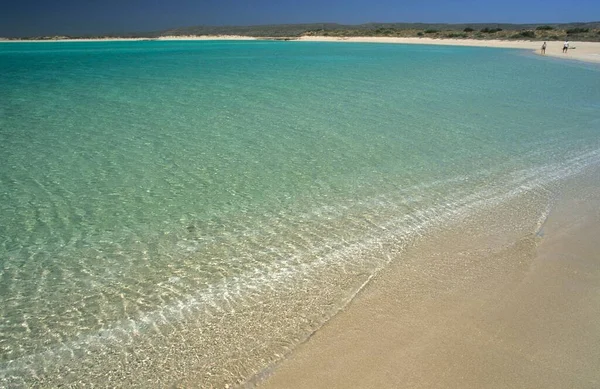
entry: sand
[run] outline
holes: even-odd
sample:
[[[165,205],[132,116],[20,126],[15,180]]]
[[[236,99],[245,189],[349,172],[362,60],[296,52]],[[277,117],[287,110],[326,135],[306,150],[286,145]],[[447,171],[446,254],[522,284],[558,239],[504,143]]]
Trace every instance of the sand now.
[[[474,216],[456,228],[450,228],[410,248],[404,257],[374,279],[346,308],[295,350],[287,359],[247,384],[250,388],[258,382],[261,388],[600,388],[600,238],[600,174],[597,170],[584,180],[572,180],[541,227],[536,226],[533,219],[520,213],[520,204],[527,204],[531,199],[524,198],[500,208]],[[513,233],[505,233],[511,222],[518,226]]]
[[[258,40],[254,37],[235,35],[211,35],[209,36],[163,36],[158,38],[157,40],[165,40],[169,41],[174,40]]]
[[[5,38],[0,38],[0,42],[12,42],[16,43],[23,42],[35,43],[48,42],[109,42],[113,41],[117,42],[130,41],[183,41],[194,40],[198,41],[215,40],[257,40],[253,37],[234,35],[221,35],[199,36],[182,36],[163,36],[155,38],[142,37],[134,38],[121,38],[117,37],[103,38],[70,38],[42,39],[38,40],[32,39],[27,40],[13,39],[9,40]]]

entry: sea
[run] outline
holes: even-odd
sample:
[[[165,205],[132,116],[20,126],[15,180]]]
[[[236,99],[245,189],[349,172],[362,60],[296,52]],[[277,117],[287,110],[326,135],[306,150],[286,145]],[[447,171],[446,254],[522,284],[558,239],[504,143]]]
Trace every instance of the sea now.
[[[527,51],[492,48],[334,42],[251,41],[132,41],[124,42],[0,42],[0,387],[228,387],[242,384],[281,359],[348,304],[375,274],[402,260],[403,251],[417,239],[435,239],[436,228],[459,223],[465,217],[528,193],[535,195],[522,212],[538,214],[541,227],[564,180],[600,166],[600,66],[539,56]]]

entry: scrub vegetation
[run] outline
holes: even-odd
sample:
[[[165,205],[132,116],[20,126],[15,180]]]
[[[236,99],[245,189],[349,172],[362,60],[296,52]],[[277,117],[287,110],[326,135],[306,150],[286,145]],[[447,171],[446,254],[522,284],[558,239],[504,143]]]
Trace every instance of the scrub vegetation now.
[[[99,36],[24,37],[26,39],[92,38],[113,37],[136,38],[143,37],[152,39],[164,36],[241,35],[261,38],[292,39],[303,36],[322,36],[345,37],[365,36],[370,37],[415,37],[476,39],[531,40],[557,40],[600,41],[600,22],[576,23],[544,25],[528,24],[437,24],[411,23],[372,23],[357,25],[346,25],[331,23],[301,24],[265,25],[253,26],[199,26],[179,28],[161,31],[132,33],[126,34],[110,34]]]

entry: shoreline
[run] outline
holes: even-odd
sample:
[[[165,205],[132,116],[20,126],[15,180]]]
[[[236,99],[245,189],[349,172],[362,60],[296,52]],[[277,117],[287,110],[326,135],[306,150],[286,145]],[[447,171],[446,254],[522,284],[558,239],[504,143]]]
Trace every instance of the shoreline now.
[[[427,45],[462,46],[475,47],[498,48],[516,49],[529,50],[536,54],[541,55],[540,50],[543,41],[519,41],[497,40],[455,39],[439,39],[423,37],[404,38],[368,37],[343,37],[345,38],[331,37],[308,36],[298,38],[297,41],[320,42],[349,42],[372,43],[416,44]],[[575,60],[593,63],[600,63],[600,42],[588,42],[574,41],[570,42],[571,49],[565,54],[562,53],[563,41],[547,41],[547,47],[545,56],[556,58]]]
[[[404,256],[383,273],[377,274],[352,302],[279,363],[266,369],[243,386],[265,388],[328,388],[367,387],[380,388],[501,387],[590,388],[599,386],[600,376],[596,369],[600,352],[595,346],[600,340],[600,268],[597,263],[600,244],[595,238],[600,232],[600,182],[597,167],[584,174],[567,179],[551,212],[542,220],[528,220],[531,229],[506,232],[503,222],[523,220],[518,204],[527,204],[530,195],[470,219],[463,225],[442,231],[434,240],[427,239],[408,249]]]
[[[114,42],[141,41],[195,41],[218,40],[259,40],[259,38],[239,35],[205,35],[201,36],[189,35],[183,35],[179,36],[163,36],[154,38],[146,37],[127,38],[123,37],[95,38],[68,38],[46,39],[4,39],[0,38],[0,43],[21,43],[68,42]]]
[[[164,36],[156,38],[109,38],[75,39],[22,40],[0,40],[0,43],[15,43],[28,42],[32,43],[49,42],[108,42],[113,41],[117,42],[132,41],[196,41],[219,40],[225,41],[236,40],[252,41],[257,40],[275,40],[301,42],[339,42],[407,44],[460,46],[516,49],[529,50],[540,56],[540,48],[543,41],[525,41],[461,39],[439,39],[423,37],[404,37],[400,38],[390,37],[340,37],[310,36],[279,38],[260,38],[247,36],[229,35],[207,35],[205,36]],[[575,60],[591,63],[600,63],[600,42],[590,42],[574,41],[570,42],[570,49],[566,54],[562,53],[563,41],[547,41],[546,57]]]

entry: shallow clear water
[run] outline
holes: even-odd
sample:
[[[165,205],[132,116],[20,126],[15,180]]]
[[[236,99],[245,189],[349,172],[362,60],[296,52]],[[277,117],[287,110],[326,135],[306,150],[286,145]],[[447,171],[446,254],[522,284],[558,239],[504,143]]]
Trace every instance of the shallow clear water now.
[[[600,69],[596,66],[537,57],[515,50],[454,47],[286,42],[206,42],[0,43],[0,384],[13,386],[73,384],[78,381],[105,384],[107,375],[123,385],[125,376],[150,377],[158,365],[161,385],[189,379],[213,385],[244,378],[289,349],[337,310],[372,273],[392,260],[401,260],[402,247],[425,230],[525,191],[547,191],[550,184],[600,162]]]

